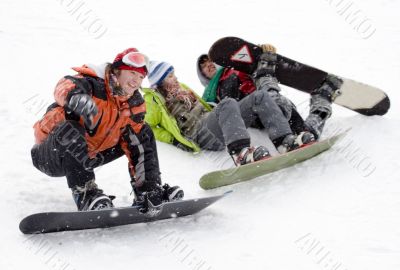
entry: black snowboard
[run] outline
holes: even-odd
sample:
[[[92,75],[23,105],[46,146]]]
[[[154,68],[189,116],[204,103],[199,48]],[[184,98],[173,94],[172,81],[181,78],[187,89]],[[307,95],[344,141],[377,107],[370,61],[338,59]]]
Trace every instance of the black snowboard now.
[[[194,214],[204,209],[225,196],[228,192],[223,195],[170,202],[165,203],[157,207],[152,208],[146,213],[141,213],[138,207],[128,207],[94,211],[54,212],[37,213],[24,218],[19,225],[20,230],[25,234],[34,234],[55,232],[101,228],[105,228],[130,224],[150,222],[164,219],[175,218]]]
[[[232,68],[236,70],[251,74],[255,71],[259,57],[263,52],[259,46],[236,37],[226,37],[220,39],[213,44],[209,51],[209,56],[213,62],[224,67]],[[381,90],[375,87],[371,86],[335,75],[344,81],[340,90],[342,94],[335,99],[334,103],[338,104],[364,115],[383,115],[389,110],[390,104],[388,96]],[[281,55],[277,54],[277,61],[275,75],[280,83],[304,92],[310,93],[321,85],[328,73],[319,69],[313,67],[296,61]]]

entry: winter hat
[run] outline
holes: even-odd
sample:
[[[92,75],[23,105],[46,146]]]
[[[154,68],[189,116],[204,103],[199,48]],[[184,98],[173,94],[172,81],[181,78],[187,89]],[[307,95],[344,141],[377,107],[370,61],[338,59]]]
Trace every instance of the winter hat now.
[[[203,54],[199,56],[196,63],[196,68],[198,77],[203,86],[207,87],[210,81],[203,73],[200,65],[205,62],[205,61],[209,59],[208,55],[207,54]]]
[[[170,64],[166,62],[150,61],[149,74],[148,79],[151,85],[151,87],[155,87],[159,85],[174,69],[174,67]]]
[[[204,87],[207,87],[209,85],[210,81],[210,79],[206,77],[203,73],[201,69],[201,64],[210,59],[208,55],[206,54],[201,54],[198,58],[196,64],[196,68],[198,77],[201,83]],[[215,66],[218,72],[222,67],[214,63]]]
[[[116,56],[112,64],[113,67],[122,70],[132,70],[140,73],[144,76],[146,76],[148,72],[147,68],[148,62],[148,57],[145,55],[141,53],[135,48],[128,48]],[[126,56],[128,57],[126,60]],[[129,54],[132,53],[134,54]]]

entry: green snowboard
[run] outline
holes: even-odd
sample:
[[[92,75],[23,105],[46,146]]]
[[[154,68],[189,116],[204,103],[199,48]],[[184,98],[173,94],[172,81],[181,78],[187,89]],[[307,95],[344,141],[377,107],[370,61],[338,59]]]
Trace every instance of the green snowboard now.
[[[346,135],[347,131],[344,132],[326,139],[281,155],[270,158],[266,160],[224,170],[213,171],[202,176],[199,182],[201,188],[206,189],[206,190],[250,180],[254,178],[286,168],[309,159],[331,148],[338,140]]]

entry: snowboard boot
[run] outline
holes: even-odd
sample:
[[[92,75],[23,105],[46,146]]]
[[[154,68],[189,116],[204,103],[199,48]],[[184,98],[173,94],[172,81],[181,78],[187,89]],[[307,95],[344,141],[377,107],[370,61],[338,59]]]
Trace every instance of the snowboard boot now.
[[[235,154],[231,155],[234,162],[236,166],[239,166],[266,159],[270,157],[271,156],[267,148],[263,146],[259,146],[255,147],[246,147],[241,150],[238,154]]]
[[[94,180],[91,180],[86,183],[84,187],[76,186],[72,188],[72,192],[73,198],[76,204],[79,211],[85,211],[100,210],[114,207],[112,200],[115,199],[115,196],[110,196],[103,194],[103,190],[99,189],[97,185]]]
[[[304,123],[308,131],[312,132],[316,140],[319,139],[326,121],[332,114],[332,110],[331,105],[335,98],[341,94],[339,90],[343,82],[340,78],[329,74],[319,88],[315,90],[311,93],[310,108],[310,114],[306,119]]]
[[[147,191],[141,192],[134,189],[135,198],[132,206],[140,206],[146,212],[149,206],[153,206],[152,207],[160,205],[165,202],[180,200],[184,198],[184,193],[182,189],[178,186],[174,186],[170,187],[167,183],[162,186],[157,185],[151,191]]]
[[[157,186],[150,191],[139,191],[136,189],[134,189],[134,193],[135,197],[132,206],[135,206],[140,208],[142,212],[147,212],[149,206],[157,206],[162,204],[163,202],[163,195],[164,193],[162,187],[158,185],[155,185]]]
[[[310,144],[316,141],[315,138],[314,134],[308,131],[304,131],[297,135],[290,134],[283,137],[277,139],[273,141],[273,142],[277,149],[280,154],[283,154],[288,152],[299,148],[305,145]]]
[[[276,148],[280,154],[283,154],[296,149],[300,147],[300,146],[296,139],[297,139],[297,136],[292,134],[290,134],[285,136],[284,136],[277,139],[273,140],[273,142]]]
[[[172,187],[167,184],[164,184],[162,187],[164,191],[163,192],[163,200],[166,201],[173,201],[182,200],[184,196],[184,191],[178,186],[172,186]]]
[[[304,123],[305,126],[307,130],[313,134],[316,140],[318,140],[320,137],[326,121],[327,120],[326,116],[325,118],[323,118],[319,115],[321,114],[311,113],[306,119]]]
[[[296,143],[301,147],[314,143],[316,140],[314,134],[308,131],[303,131],[298,135],[296,139]]]
[[[311,95],[317,95],[321,97],[326,99],[328,101],[333,102],[341,93],[339,89],[343,83],[343,80],[336,76],[331,74],[328,74],[321,86],[312,92]]]

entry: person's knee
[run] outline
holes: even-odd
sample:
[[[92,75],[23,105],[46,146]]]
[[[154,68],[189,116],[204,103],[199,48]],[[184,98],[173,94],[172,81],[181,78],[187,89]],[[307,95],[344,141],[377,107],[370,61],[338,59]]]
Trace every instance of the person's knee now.
[[[55,136],[56,142],[62,146],[69,146],[73,144],[79,144],[86,143],[85,134],[85,129],[76,121],[66,121],[62,123],[51,133],[51,136]]]
[[[88,159],[87,154],[88,150],[87,147],[87,143],[85,135],[85,129],[76,121],[65,121],[58,126],[54,131],[50,133],[49,142],[53,148],[63,153],[70,155],[79,159]]]
[[[239,104],[235,99],[231,98],[224,98],[218,105],[215,111],[218,120],[221,115],[231,114],[233,114],[236,112],[240,112]]]
[[[272,99],[271,98],[266,90],[259,90],[254,92],[253,93],[254,103],[255,105],[259,105],[265,102],[269,102],[267,101]]]
[[[38,149],[39,145],[34,145],[32,149],[31,150],[31,154],[32,162],[35,168],[38,168],[36,169],[40,170],[39,163]]]
[[[49,144],[40,144],[42,145],[35,144],[31,150],[31,154],[32,162],[35,168],[49,176],[54,177],[58,177],[65,176],[64,170],[58,166],[60,164],[56,155],[52,155],[57,151]]]
[[[220,102],[219,106],[224,107],[229,106],[233,106],[237,105],[237,101],[236,100],[232,98],[227,97],[225,98]]]

